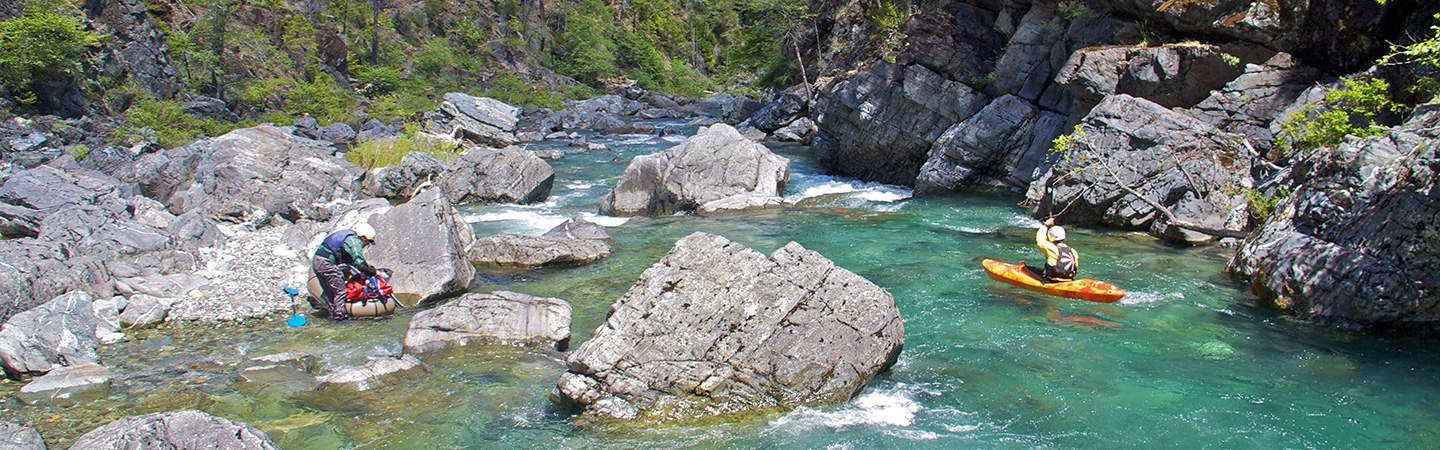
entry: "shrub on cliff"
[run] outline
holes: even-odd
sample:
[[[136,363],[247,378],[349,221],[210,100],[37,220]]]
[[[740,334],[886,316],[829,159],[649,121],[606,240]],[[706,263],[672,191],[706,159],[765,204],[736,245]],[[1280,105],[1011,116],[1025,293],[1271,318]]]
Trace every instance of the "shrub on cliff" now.
[[[34,1],[27,4],[23,13],[18,16],[0,22],[0,81],[16,90],[17,99],[24,103],[31,103],[36,99],[33,90],[46,81],[68,81],[70,77],[81,69],[81,61],[86,47],[98,44],[101,36],[85,31],[76,19],[64,13],[69,5],[62,1]]]

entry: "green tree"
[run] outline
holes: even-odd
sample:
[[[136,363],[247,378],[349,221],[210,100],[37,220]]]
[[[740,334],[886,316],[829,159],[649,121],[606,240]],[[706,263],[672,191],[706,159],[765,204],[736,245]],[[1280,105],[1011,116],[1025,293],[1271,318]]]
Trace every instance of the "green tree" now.
[[[41,83],[47,81],[69,81],[81,68],[81,59],[85,52],[86,47],[99,44],[100,36],[84,31],[80,23],[74,18],[61,13],[60,4],[42,5],[32,4],[19,16],[0,22],[0,80],[16,88],[21,98],[34,98],[33,90]]]

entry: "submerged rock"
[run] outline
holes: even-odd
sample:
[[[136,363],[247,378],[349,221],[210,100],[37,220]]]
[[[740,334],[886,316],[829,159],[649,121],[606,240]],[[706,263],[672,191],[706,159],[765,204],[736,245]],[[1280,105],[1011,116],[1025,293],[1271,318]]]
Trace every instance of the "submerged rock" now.
[[[109,387],[112,377],[109,369],[103,366],[91,364],[76,366],[62,367],[34,379],[21,388],[16,395],[24,402],[32,404],[47,400],[69,399],[76,396],[85,395],[97,390],[102,390]]]
[[[316,378],[320,383],[318,389],[322,391],[345,391],[358,392],[372,389],[414,378],[417,374],[429,370],[415,357],[406,353],[405,355],[374,358],[363,365],[343,368]]]
[[[693,211],[701,204],[734,196],[779,197],[789,179],[789,160],[774,154],[762,145],[749,141],[728,125],[718,124],[704,129],[683,143],[655,154],[638,156],[631,161],[615,188],[601,200],[600,213],[615,215],[662,215],[680,211]]]
[[[481,294],[471,293],[447,302],[435,308],[417,313],[411,321],[405,339],[406,352],[424,352],[452,346],[465,346],[472,340],[502,343],[525,343],[565,351],[570,343],[571,305],[563,300],[503,291]]]
[[[586,416],[678,420],[737,413],[760,408],[788,408],[803,404],[841,403],[850,399],[878,373],[893,365],[904,343],[904,327],[892,296],[885,290],[793,242],[777,250],[769,257],[719,236],[696,233],[679,240],[665,257],[645,271],[633,287],[612,306],[609,318],[567,360],[568,371],[559,380],[551,399],[583,410]]]
[[[263,432],[247,424],[233,421],[194,410],[176,410],[122,418],[80,436],[70,447],[75,450],[134,448],[197,449],[208,448],[241,449],[279,449]]]
[[[15,450],[45,450],[46,447],[40,434],[32,428],[7,422],[0,422],[0,447]]]

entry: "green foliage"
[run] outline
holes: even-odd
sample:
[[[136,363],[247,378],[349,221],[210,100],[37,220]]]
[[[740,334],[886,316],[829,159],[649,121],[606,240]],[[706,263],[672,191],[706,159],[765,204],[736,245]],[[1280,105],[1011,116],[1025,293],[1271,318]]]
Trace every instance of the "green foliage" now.
[[[163,147],[169,148],[189,143],[201,136],[218,136],[246,124],[232,123],[194,116],[185,112],[181,102],[170,100],[159,100],[149,96],[142,96],[126,111],[124,129],[127,134],[136,137],[148,136]]]
[[[322,75],[310,82],[301,82],[288,94],[285,110],[293,114],[306,114],[314,118],[322,124],[353,121],[358,114],[358,106],[353,95],[336,84],[327,76]]]
[[[1080,125],[1076,125],[1071,133],[1061,135],[1052,140],[1051,152],[1068,154],[1074,149],[1076,144],[1085,138],[1086,134]]]
[[[373,66],[363,66],[353,71],[354,76],[361,86],[361,93],[372,97],[385,95],[395,91],[401,87],[403,72],[397,67],[377,65]]]
[[[1339,145],[1348,134],[1363,137],[1377,134],[1381,131],[1375,126],[1375,116],[1384,111],[1400,112],[1405,108],[1393,102],[1388,97],[1389,83],[1382,79],[1361,80],[1353,78],[1344,78],[1342,87],[1330,90],[1320,104],[1306,104],[1301,111],[1292,113],[1280,124],[1280,131],[1276,138],[1276,144],[1285,153]]]
[[[396,117],[405,118],[413,117],[424,111],[434,109],[436,104],[435,99],[424,94],[423,91],[407,89],[375,97],[366,109],[371,117],[387,122]]]
[[[1377,64],[1406,64],[1423,67],[1433,70],[1440,67],[1440,24],[1431,26],[1433,36],[1409,45],[1400,46],[1392,45],[1389,53],[1379,60]],[[1410,92],[1415,94],[1425,100],[1440,98],[1440,82],[1434,76],[1422,76],[1405,89]],[[1440,14],[1436,14],[1435,19],[1440,22]]]
[[[1097,17],[1097,14],[1087,5],[1081,0],[1063,0],[1057,4],[1057,12],[1066,20],[1072,22],[1079,20]]]
[[[443,72],[453,71],[462,65],[450,44],[445,39],[437,37],[426,40],[422,45],[419,52],[415,54],[411,60],[412,67],[418,76],[433,78],[439,78]]]
[[[458,152],[459,146],[442,139],[433,138],[422,132],[421,127],[414,123],[406,123],[404,132],[397,136],[369,139],[359,142],[345,154],[347,160],[368,169],[398,164],[403,157],[412,152],[423,152],[447,161]]]
[[[1246,189],[1244,192],[1249,208],[1250,215],[1255,222],[1264,222],[1274,210],[1275,206],[1282,200],[1290,195],[1291,192],[1286,188],[1282,186],[1270,190],[1268,194],[1263,193],[1255,189]]]
[[[873,3],[865,2],[865,18],[873,25],[883,30],[896,30],[909,16],[910,6],[908,0],[881,0]],[[786,7],[794,7],[795,4],[787,4]]]
[[[27,94],[28,98],[21,98],[22,103],[33,103],[35,98],[32,90],[38,83],[49,80],[66,80],[80,70],[81,61],[86,47],[98,44],[102,37],[85,31],[77,19],[61,13],[63,3],[36,2],[32,4],[20,15],[0,22],[0,81],[19,90],[18,94]]]
[[[492,98],[514,105],[532,105],[554,109],[560,109],[563,105],[562,99],[553,93],[539,86],[526,83],[513,73],[506,72],[492,80],[492,86],[480,95]]]
[[[1240,61],[1239,57],[1235,56],[1231,54],[1222,52],[1219,56],[1226,64],[1232,67],[1239,65]]]

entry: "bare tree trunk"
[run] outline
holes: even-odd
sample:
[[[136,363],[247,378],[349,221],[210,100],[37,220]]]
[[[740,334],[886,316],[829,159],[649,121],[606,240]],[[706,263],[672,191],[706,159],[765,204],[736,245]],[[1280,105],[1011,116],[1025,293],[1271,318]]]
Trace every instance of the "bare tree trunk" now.
[[[798,44],[800,37],[792,30],[790,33],[793,48],[796,54],[797,63],[799,66],[806,92],[806,104],[808,105],[814,98],[813,92],[808,77],[800,48]]]
[[[1180,219],[1169,209],[1135,190],[1122,181],[1116,172],[1101,158],[1093,158],[1107,171],[1116,184],[1123,190],[1139,199],[1164,215],[1171,225],[1181,228],[1216,237],[1228,237],[1240,239],[1245,239],[1249,234],[1243,231],[1220,228],[1213,228],[1188,222]]]

